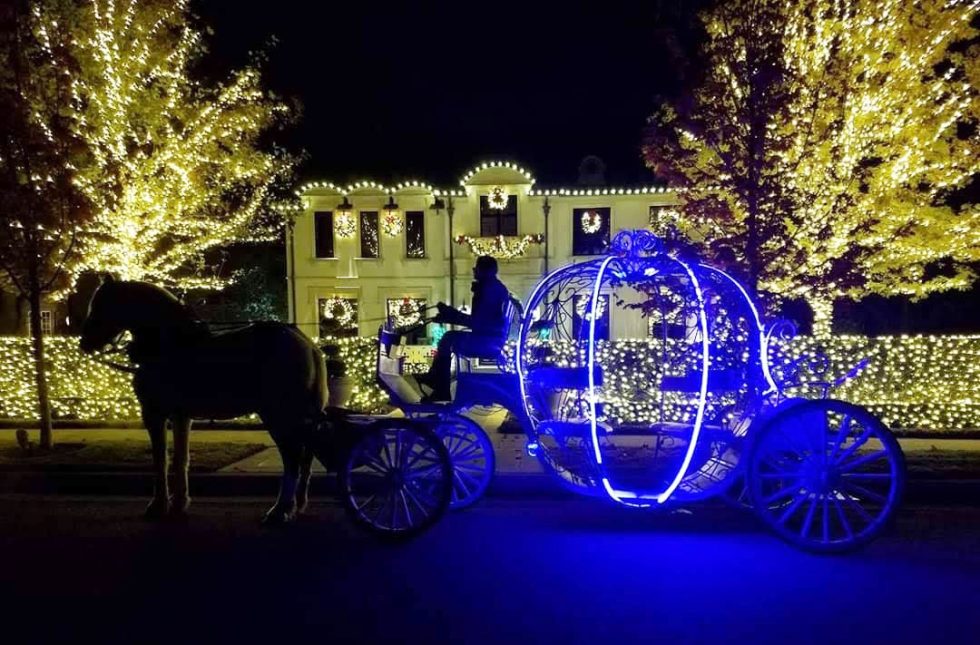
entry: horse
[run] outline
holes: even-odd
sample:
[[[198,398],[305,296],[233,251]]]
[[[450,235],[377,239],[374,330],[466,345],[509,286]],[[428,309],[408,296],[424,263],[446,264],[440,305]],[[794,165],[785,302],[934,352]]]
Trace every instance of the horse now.
[[[133,338],[124,348],[134,366],[133,386],[151,442],[155,479],[153,496],[145,512],[150,519],[185,514],[191,502],[188,489],[189,433],[194,419],[234,418],[257,412],[274,441],[282,458],[283,469],[277,501],[262,517],[265,524],[283,524],[306,510],[312,461],[311,436],[322,417],[328,398],[324,357],[319,348],[293,326],[277,322],[254,322],[226,332],[213,332],[170,292],[149,283],[107,279],[93,292],[79,345],[88,355],[119,345],[125,331]],[[174,444],[175,496],[170,498],[167,479],[166,425],[169,419],[173,430]]]

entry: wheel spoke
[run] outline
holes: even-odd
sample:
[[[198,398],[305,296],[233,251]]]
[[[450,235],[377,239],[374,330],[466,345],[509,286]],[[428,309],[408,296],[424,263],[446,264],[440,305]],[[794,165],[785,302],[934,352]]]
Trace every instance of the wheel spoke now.
[[[384,435],[383,440],[384,455],[387,461],[388,467],[395,467],[395,462],[392,458],[390,450],[388,437]]]
[[[882,458],[888,456],[888,451],[884,449],[882,450],[867,454],[857,459],[840,465],[840,470],[843,472],[848,472],[859,466]]]
[[[845,481],[856,480],[863,480],[880,481],[892,479],[892,475],[888,473],[870,473],[864,472],[858,473],[846,472],[840,474]]]
[[[809,507],[800,532],[800,537],[806,538],[810,530],[817,505],[817,498],[815,497],[811,499]]]
[[[795,498],[791,504],[787,507],[779,518],[777,523],[784,524],[791,517],[807,498],[806,493],[800,492]]]
[[[381,476],[387,475],[389,468],[384,465],[378,457],[371,455],[365,455],[365,460],[359,464],[359,467],[364,467],[371,471]]]
[[[824,497],[822,501],[823,540],[825,542],[829,542],[830,540],[829,532],[830,526],[829,505],[827,497]]]
[[[459,472],[454,471],[454,478],[458,483],[458,488],[462,489],[463,493],[462,495],[458,495],[458,497],[464,498],[469,496],[470,490],[466,483],[461,476]]]
[[[416,495],[410,488],[406,487],[403,492],[408,496],[408,499],[412,501],[422,513],[424,517],[428,517],[430,514],[429,512]]]
[[[414,521],[410,510],[408,504],[404,489],[399,490],[399,495],[402,503],[402,507],[406,518],[407,523],[409,527],[414,526]]]
[[[870,514],[866,511],[862,505],[845,492],[841,492],[840,495],[850,507],[856,511],[868,524],[874,521]]]
[[[418,445],[419,449],[414,455],[412,459],[405,466],[410,469],[421,459],[430,453],[435,454],[435,450],[429,445]],[[437,457],[433,457],[433,461],[437,459]]]
[[[794,485],[786,485],[777,492],[764,499],[763,500],[763,504],[767,505],[775,501],[791,495],[793,495],[799,492],[799,487]]]
[[[377,492],[369,496],[362,504],[358,504],[356,499],[352,499],[354,505],[356,510],[360,511],[367,507],[377,496]]]
[[[834,505],[847,538],[849,540],[853,538],[853,532],[847,519],[842,507],[838,501],[836,496],[830,498]]]
[[[846,482],[842,482],[841,484],[843,488],[860,496],[881,504],[885,504],[888,498],[880,493],[859,485]]]
[[[456,468],[456,472],[459,476],[464,477],[473,485],[477,487],[479,486],[479,480],[469,473],[462,469]]]
[[[416,485],[411,485],[406,488],[415,499],[424,505],[433,508],[438,507],[438,500],[431,494],[432,490],[424,490]]]
[[[800,475],[798,471],[785,471],[781,472],[762,473],[758,476],[762,479],[785,479],[798,480]]]
[[[842,444],[846,437],[849,436],[849,430],[851,422],[851,418],[850,415],[844,415],[839,431],[833,445],[830,455],[831,460],[835,459]]]
[[[390,498],[389,496],[384,496],[384,502],[377,509],[372,516],[371,522],[376,525],[380,524],[379,523],[379,519],[381,515],[387,508],[389,504]]]
[[[454,460],[463,460],[482,453],[481,447],[478,444],[472,443],[464,449],[457,452],[449,451]]]
[[[865,444],[870,437],[873,431],[873,427],[869,425],[855,441],[855,443],[851,445],[841,454],[836,459],[835,463],[840,464],[856,452],[861,446]]]

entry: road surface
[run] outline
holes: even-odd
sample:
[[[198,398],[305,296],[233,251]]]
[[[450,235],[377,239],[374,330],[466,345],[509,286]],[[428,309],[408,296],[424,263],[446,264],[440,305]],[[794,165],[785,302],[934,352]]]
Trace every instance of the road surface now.
[[[145,500],[98,497],[78,498],[0,496],[0,609],[5,643],[78,642],[107,643],[285,642],[516,643],[945,643],[980,643],[980,507],[907,508],[894,532],[857,556],[820,557],[799,552],[762,531],[751,518],[723,507],[692,507],[693,514],[650,515],[589,501],[543,501],[487,500],[471,510],[449,516],[431,532],[407,544],[381,544],[352,528],[337,505],[319,501],[305,518],[285,529],[265,529],[256,522],[267,500],[197,499],[187,523],[148,524],[139,517]]]

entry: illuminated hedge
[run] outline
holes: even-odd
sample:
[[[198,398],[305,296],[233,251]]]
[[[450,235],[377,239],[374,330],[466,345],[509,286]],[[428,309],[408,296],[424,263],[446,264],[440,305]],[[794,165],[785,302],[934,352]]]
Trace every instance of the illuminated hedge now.
[[[975,391],[980,379],[980,336],[902,336],[886,337],[836,336],[825,345],[831,364],[827,374],[834,379],[863,358],[869,358],[869,366],[861,375],[835,391],[835,396],[866,406],[892,427],[955,430],[980,427],[980,399]],[[131,377],[95,362],[78,351],[77,338],[53,337],[47,340],[50,385],[55,418],[67,419],[137,419],[140,413],[131,388]],[[20,337],[0,337],[0,418],[35,418],[35,391],[29,339]],[[355,382],[349,407],[368,412],[383,410],[387,398],[374,383],[375,338],[340,339],[340,358],[347,363],[347,374]],[[772,353],[775,364],[812,352],[821,342],[806,336],[775,347]],[[622,341],[610,343],[617,355],[630,356],[641,354],[644,341]],[[636,371],[635,358],[623,366],[623,371]]]
[[[98,363],[79,351],[77,337],[51,337],[46,339],[49,389],[52,403],[52,411],[54,419],[91,420],[139,419],[139,406],[133,393],[130,374],[118,371]],[[25,337],[0,337],[0,419],[37,419],[36,390],[30,339]],[[376,339],[370,338],[341,339],[339,358],[347,363],[349,376],[355,381],[349,406],[360,411],[372,412],[383,409],[388,399],[375,384],[374,375]]]

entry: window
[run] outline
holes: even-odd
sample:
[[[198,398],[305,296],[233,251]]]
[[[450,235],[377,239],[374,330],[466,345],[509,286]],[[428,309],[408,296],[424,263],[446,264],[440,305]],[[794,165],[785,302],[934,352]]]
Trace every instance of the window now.
[[[600,255],[606,253],[609,246],[610,238],[611,208],[576,208],[572,210],[573,255],[580,256]]]
[[[42,335],[51,335],[54,333],[53,326],[53,315],[51,310],[42,310],[40,313],[40,323]]]
[[[591,316],[588,310],[591,302],[591,295],[575,295],[574,300],[574,309],[572,323],[573,337],[580,339],[587,339],[589,332],[589,323]],[[610,332],[610,323],[609,306],[610,296],[600,294],[597,303],[598,316],[596,320],[595,335],[595,340],[608,340]]]
[[[677,228],[677,224],[679,213],[675,207],[669,206],[658,205],[649,207],[649,226],[656,236],[669,241],[674,241],[680,239],[679,232]]]
[[[334,230],[333,213],[327,210],[326,212],[314,212],[315,258],[335,258],[334,241]]]
[[[481,236],[488,237],[500,235],[517,236],[517,203],[516,196],[510,194],[507,198],[506,206],[502,209],[492,208],[489,202],[488,196],[480,196]]]
[[[425,242],[424,211],[410,211],[405,213],[406,225],[406,256],[409,258],[424,258],[426,254]]]
[[[427,301],[423,298],[389,298],[386,302],[387,316],[392,317],[395,328],[402,329],[415,327],[423,318]],[[420,326],[405,335],[407,344],[425,344],[426,332],[426,326]]]
[[[319,325],[320,336],[353,336],[358,334],[358,313],[359,309],[357,299],[352,297],[335,296],[331,297],[318,299]]]
[[[360,214],[360,257],[365,258],[377,258],[380,256],[379,233],[379,216],[377,211],[362,211]]]

